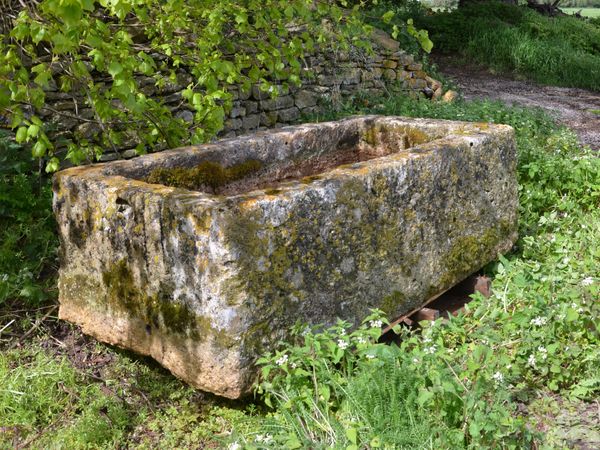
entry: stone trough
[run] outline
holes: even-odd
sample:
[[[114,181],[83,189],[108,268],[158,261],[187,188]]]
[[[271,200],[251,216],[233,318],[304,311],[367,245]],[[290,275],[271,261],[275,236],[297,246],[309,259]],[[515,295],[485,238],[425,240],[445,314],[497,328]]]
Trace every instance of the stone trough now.
[[[197,387],[233,399],[248,393],[256,377],[255,359],[282,339],[296,321],[329,324],[340,318],[357,323],[373,308],[380,308],[391,317],[402,314],[464,279],[513,245],[517,236],[517,208],[516,155],[513,131],[509,126],[393,117],[367,116],[326,123],[295,126],[200,146],[187,147],[102,165],[70,168],[55,175],[54,204],[61,240],[60,317],[77,324],[97,339],[151,356],[177,376]]]

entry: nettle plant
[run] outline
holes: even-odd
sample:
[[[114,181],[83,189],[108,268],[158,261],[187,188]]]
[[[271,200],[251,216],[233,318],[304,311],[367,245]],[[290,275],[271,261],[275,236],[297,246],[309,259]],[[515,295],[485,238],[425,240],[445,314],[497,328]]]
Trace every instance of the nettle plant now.
[[[0,35],[0,113],[16,133],[16,142],[30,144],[34,158],[45,158],[47,172],[58,170],[61,156],[76,164],[97,159],[105,149],[117,150],[123,142],[137,144],[136,150],[140,155],[150,149],[206,142],[222,129],[225,115],[232,104],[232,85],[247,91],[254,85],[273,96],[301,82],[304,57],[319,48],[345,50],[350,46],[370,48],[365,39],[370,28],[362,22],[359,12],[363,2],[354,2],[350,8],[346,1],[280,0],[172,0],[157,2],[146,0],[42,0],[36,6],[21,10],[9,35]],[[171,85],[185,85],[180,99],[193,113],[193,123],[177,118],[167,105],[145,93],[140,78],[160,90]],[[48,99],[48,91],[57,89],[66,99],[82,101],[90,114],[73,114],[54,109]],[[52,132],[52,125],[43,120],[50,115],[79,122],[78,131],[71,134]],[[182,68],[190,76],[182,80]]]

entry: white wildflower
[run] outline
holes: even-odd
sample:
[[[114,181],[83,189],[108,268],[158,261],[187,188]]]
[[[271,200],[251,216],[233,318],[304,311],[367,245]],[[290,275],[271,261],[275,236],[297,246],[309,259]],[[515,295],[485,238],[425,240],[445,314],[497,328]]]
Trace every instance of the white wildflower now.
[[[339,335],[343,336],[346,335],[346,330],[343,328],[342,328],[339,333]]]
[[[380,320],[371,320],[369,323],[370,327],[373,328],[381,328],[383,324],[384,323]]]
[[[292,369],[296,369],[297,367],[297,363],[293,362],[291,364],[290,362],[290,366]]]
[[[366,354],[366,358],[369,359],[374,359],[375,357],[375,355],[371,354]]]
[[[586,277],[581,281],[581,285],[584,286],[588,286],[592,285],[594,281],[592,277]]]
[[[494,381],[497,385],[502,383],[504,380],[503,374],[501,372],[497,371],[492,377]]]
[[[348,342],[342,339],[338,339],[337,343],[339,348],[343,350],[347,348],[348,346]]]
[[[412,362],[416,364],[420,363],[419,362],[419,359],[417,358],[413,358]]]
[[[546,317],[538,316],[531,320],[530,323],[531,324],[535,326],[542,326],[546,324],[547,323],[547,319]]]
[[[427,347],[424,350],[424,352],[427,354],[431,354],[435,353],[437,349],[436,345],[431,345],[433,346]]]
[[[541,359],[544,360],[546,360],[547,356],[547,349],[545,347],[541,346],[539,346],[538,349],[541,355]]]
[[[281,357],[276,360],[276,364],[279,366],[281,366],[287,363],[288,359],[288,355],[286,354],[285,354],[281,356]]]
[[[532,354],[531,354],[528,359],[528,363],[527,364],[533,368],[537,367],[536,366],[536,360],[534,355]]]
[[[509,370],[512,368],[512,364],[508,364],[507,366],[506,364],[506,369]]]
[[[428,343],[432,342],[432,341],[431,337],[427,336],[423,337],[423,343]]]
[[[263,435],[261,434],[257,434],[255,437],[255,442],[269,444],[267,443],[271,443],[273,440],[273,439],[272,435],[268,434]]]
[[[366,344],[367,342],[367,341],[364,337],[360,336],[356,338],[356,340],[358,344]]]
[[[236,442],[234,443],[229,444],[228,449],[229,450],[240,450],[242,448],[240,444]]]

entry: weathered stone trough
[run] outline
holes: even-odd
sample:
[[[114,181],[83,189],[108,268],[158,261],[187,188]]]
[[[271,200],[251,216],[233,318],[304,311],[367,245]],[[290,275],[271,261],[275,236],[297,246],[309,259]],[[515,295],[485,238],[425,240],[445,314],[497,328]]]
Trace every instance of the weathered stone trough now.
[[[376,307],[392,316],[401,314],[466,277],[512,246],[517,236],[517,209],[516,158],[513,131],[509,126],[391,117],[370,116],[280,129],[206,145],[177,149],[120,162],[67,169],[56,175],[54,204],[61,236],[60,317],[80,325],[84,332],[103,340],[153,357],[177,376],[199,388],[234,399],[249,391],[255,378],[254,360],[287,333],[293,322],[332,323],[337,317],[356,322]]]

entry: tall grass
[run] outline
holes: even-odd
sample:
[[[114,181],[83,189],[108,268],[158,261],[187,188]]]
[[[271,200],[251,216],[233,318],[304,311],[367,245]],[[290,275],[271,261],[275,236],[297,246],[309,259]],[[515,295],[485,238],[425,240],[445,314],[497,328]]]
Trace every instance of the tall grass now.
[[[600,26],[595,22],[569,17],[547,18],[527,8],[486,1],[484,5],[474,4],[448,12],[440,12],[432,16],[423,14],[415,18],[419,26],[428,29],[437,50],[443,53],[459,53],[469,60],[499,71],[518,74],[544,84],[600,90]]]

